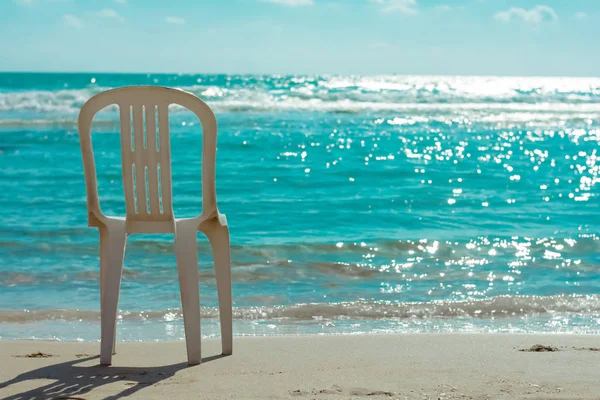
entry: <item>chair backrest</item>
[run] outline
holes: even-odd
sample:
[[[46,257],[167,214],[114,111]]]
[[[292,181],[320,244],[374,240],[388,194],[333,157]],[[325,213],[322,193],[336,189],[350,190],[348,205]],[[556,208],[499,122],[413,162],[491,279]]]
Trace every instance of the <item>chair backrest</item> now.
[[[133,86],[114,89],[97,94],[85,103],[79,115],[78,124],[85,176],[88,212],[91,224],[93,218],[105,218],[101,211],[98,196],[96,171],[91,138],[91,123],[96,113],[108,106],[116,104],[119,108],[123,182],[126,205],[126,220],[131,221],[173,221],[170,146],[169,117],[168,108],[170,104],[176,104],[191,110],[198,118],[202,127],[202,207],[203,213],[216,211],[215,176],[216,141],[217,128],[215,115],[207,104],[192,94],[181,90],[163,87],[149,86]]]

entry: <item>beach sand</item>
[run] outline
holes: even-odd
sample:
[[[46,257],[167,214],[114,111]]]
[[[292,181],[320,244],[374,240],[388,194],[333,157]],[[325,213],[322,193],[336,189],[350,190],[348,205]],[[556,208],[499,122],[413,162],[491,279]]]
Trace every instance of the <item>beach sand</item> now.
[[[219,340],[203,340],[203,364],[189,368],[185,362],[185,342],[117,343],[117,352],[110,367],[98,366],[99,343],[71,343],[32,341],[0,341],[0,398],[15,399],[115,399],[119,398],[170,399],[194,398],[199,399],[401,399],[600,399],[600,337],[568,335],[466,334],[400,334],[394,335],[317,336],[309,337],[244,337],[235,339],[233,356],[221,357]],[[558,351],[546,352],[523,352],[537,344],[556,347]]]

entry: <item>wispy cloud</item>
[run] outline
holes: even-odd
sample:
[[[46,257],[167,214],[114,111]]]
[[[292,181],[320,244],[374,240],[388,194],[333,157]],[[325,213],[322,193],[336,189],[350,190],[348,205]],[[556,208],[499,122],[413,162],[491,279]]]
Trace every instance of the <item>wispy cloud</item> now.
[[[495,19],[502,22],[510,22],[515,20],[519,20],[526,23],[535,24],[539,24],[545,21],[558,21],[558,15],[552,7],[545,5],[538,5],[528,10],[514,7],[494,14]]]
[[[82,29],[84,25],[82,20],[78,17],[72,14],[66,14],[62,16],[62,21],[65,25],[79,29]]]
[[[125,18],[119,14],[116,10],[108,8],[106,8],[94,13],[94,15],[103,18],[107,18],[114,19],[120,22],[124,22]]]
[[[448,5],[438,5],[434,7],[434,11],[439,12],[448,12],[452,11],[452,7]]]
[[[185,19],[178,17],[170,16],[168,16],[165,18],[165,22],[172,24],[182,25],[186,23]]]
[[[34,1],[35,0],[13,0],[14,2],[15,3],[20,6],[29,6],[33,5]]]
[[[392,45],[391,44],[387,42],[377,41],[378,42],[373,42],[369,44],[369,48],[370,47],[377,49],[383,49],[392,47]]]
[[[416,0],[368,0],[371,2],[380,5],[383,12],[388,13],[396,12],[407,15],[414,15],[418,13],[416,6]]]
[[[12,0],[14,3],[20,6],[26,6],[24,7],[33,6],[41,3],[43,1],[37,0]],[[43,2],[48,3],[66,3],[71,1],[73,0],[46,0]]]
[[[259,0],[260,2],[276,4],[286,6],[292,7],[305,6],[310,6],[314,5],[314,0]]]
[[[588,14],[584,12],[576,12],[574,15],[575,18],[580,20],[584,20],[588,18]]]

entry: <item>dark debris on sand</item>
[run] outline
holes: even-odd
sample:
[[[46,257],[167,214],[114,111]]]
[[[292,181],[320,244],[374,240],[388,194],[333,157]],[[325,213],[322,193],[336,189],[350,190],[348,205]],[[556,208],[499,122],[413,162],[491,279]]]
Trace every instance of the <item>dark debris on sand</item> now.
[[[527,349],[521,349],[518,351],[525,352],[556,352],[560,350],[556,347],[552,346],[547,346],[539,344],[536,344]]]
[[[54,355],[46,353],[40,352],[36,352],[32,353],[24,355],[18,355],[14,357],[25,358],[46,358],[55,357]]]

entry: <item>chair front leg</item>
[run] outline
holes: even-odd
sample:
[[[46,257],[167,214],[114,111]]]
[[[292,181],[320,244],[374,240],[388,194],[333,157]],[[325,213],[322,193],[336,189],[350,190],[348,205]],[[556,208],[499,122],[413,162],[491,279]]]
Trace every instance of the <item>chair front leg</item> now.
[[[188,364],[193,365],[200,364],[201,360],[201,345],[200,312],[199,283],[197,243],[196,237],[197,229],[193,221],[177,221],[175,225],[175,247],[183,313],[187,352],[188,360]]]
[[[100,361],[102,365],[110,365],[111,363],[116,337],[116,322],[118,302],[127,236],[124,222],[119,221],[100,229],[101,251],[101,275],[100,279],[101,293],[101,354]]]

